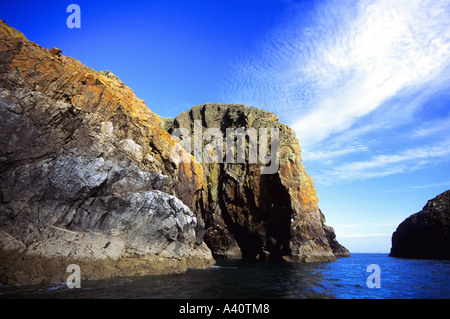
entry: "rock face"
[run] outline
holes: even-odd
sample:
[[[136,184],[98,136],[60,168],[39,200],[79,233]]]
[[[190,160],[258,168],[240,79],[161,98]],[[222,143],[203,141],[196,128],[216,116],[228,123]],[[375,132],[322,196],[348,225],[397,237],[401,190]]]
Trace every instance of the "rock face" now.
[[[204,136],[201,148],[214,155],[219,152],[212,162],[204,152],[197,160],[202,161],[207,185],[206,190],[197,202],[206,226],[205,241],[216,256],[233,258],[260,259],[282,259],[292,261],[329,261],[336,260],[336,256],[349,256],[348,251],[336,242],[333,228],[324,225],[325,219],[318,206],[318,200],[312,179],[306,172],[302,163],[300,147],[292,129],[278,122],[278,117],[272,113],[242,105],[212,104],[198,105],[177,116],[169,129],[172,134],[177,133],[182,141],[188,139],[187,146],[192,145],[190,151],[195,156],[195,139],[200,135]],[[254,139],[259,152],[266,146],[272,162],[250,161],[251,135],[246,136],[245,162],[239,164],[237,157],[226,157],[227,130],[237,130],[238,128],[253,129],[256,134],[261,133],[260,129],[277,129],[279,134],[278,165],[268,173],[262,173],[261,168],[272,166],[275,156],[274,140],[269,132],[266,139],[261,139],[261,134]],[[209,136],[213,128],[220,132],[219,136]],[[182,128],[189,131],[184,138],[180,132]],[[211,147],[211,142],[215,145],[222,145],[222,149]]]
[[[333,252],[336,257],[350,257],[350,252],[343,246],[337,241],[336,236],[334,229],[330,226],[324,224],[323,227],[324,230],[328,241],[331,248]]]
[[[293,131],[271,113],[240,105],[209,104],[195,107],[172,120],[162,119],[150,111],[119,78],[109,71],[98,72],[83,65],[75,59],[62,55],[62,49],[46,49],[27,40],[23,34],[0,21],[0,284],[32,284],[55,281],[65,281],[69,275],[66,271],[69,264],[79,264],[83,280],[112,277],[183,272],[192,267],[201,268],[214,264],[213,256],[258,259],[282,259],[292,261],[333,261],[338,256],[348,255],[348,251],[337,243],[333,229],[325,225],[312,180],[306,173],[300,157],[300,147]],[[279,148],[271,134],[252,144],[261,156],[258,162],[237,159],[236,163],[217,161],[195,161],[196,148],[189,152],[169,134],[180,127],[195,134],[215,127],[218,134],[240,127],[255,129],[257,133],[266,128],[277,129]],[[215,149],[208,148],[207,142],[201,142],[202,155],[216,156]],[[246,146],[244,154],[249,156],[254,148]],[[229,155],[220,153],[222,160]]]
[[[161,119],[149,110],[143,102],[111,72],[96,72],[72,58],[63,56],[59,49],[47,50],[29,41],[19,32],[0,21],[0,281],[4,284],[30,284],[53,281],[65,281],[67,265],[74,263],[81,266],[82,279],[95,279],[107,277],[182,272],[191,267],[204,267],[214,263],[211,252],[203,241],[204,223],[195,206],[200,198],[204,184],[203,168],[195,161],[174,162],[171,155],[174,151],[182,157],[191,157],[163,130]]]
[[[443,259],[450,260],[450,190],[448,190],[428,202],[421,211],[410,216],[401,223],[393,234],[392,239],[392,246],[390,256],[397,257],[423,259]]]

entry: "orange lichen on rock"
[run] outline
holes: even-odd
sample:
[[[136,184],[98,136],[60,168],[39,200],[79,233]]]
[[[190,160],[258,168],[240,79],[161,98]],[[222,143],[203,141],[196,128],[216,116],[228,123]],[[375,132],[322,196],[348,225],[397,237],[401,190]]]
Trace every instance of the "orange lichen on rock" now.
[[[12,38],[23,40],[27,40],[27,39],[24,34],[17,30],[13,28],[8,25],[2,20],[0,20],[0,32],[9,37]]]
[[[124,138],[138,139],[137,143],[142,146],[144,154],[143,158],[148,158],[147,153],[153,158],[158,160],[150,164],[152,168],[169,175],[173,178],[180,173],[185,182],[202,188],[203,183],[201,175],[188,173],[184,166],[173,162],[171,156],[171,150],[176,143],[168,133],[163,130],[161,118],[152,112],[141,99],[137,98],[131,89],[109,71],[97,72],[72,58],[57,54],[34,43],[27,40],[21,33],[0,21],[0,31],[7,36],[0,43],[0,49],[5,57],[3,63],[5,71],[14,83],[30,90],[40,92],[55,100],[63,100],[73,105],[77,110],[91,115],[91,125],[97,125],[101,122],[112,121],[121,117],[125,118],[121,131],[116,133]],[[190,168],[197,172],[201,171],[201,166],[194,160]],[[192,197],[187,205],[193,207]],[[193,196],[199,189],[195,189],[191,192]],[[186,177],[195,179],[189,182]],[[168,165],[171,161],[174,165]]]
[[[203,192],[204,182],[202,167],[195,160],[185,163],[172,156],[175,148],[180,158],[192,157],[163,129],[163,121],[116,76],[109,71],[94,71],[73,58],[64,56],[61,49],[46,49],[28,40],[20,33],[0,21],[0,180],[0,284],[32,284],[60,280],[66,273],[67,264],[74,263],[82,266],[84,279],[97,279],[110,277],[183,272],[192,267],[207,267],[214,263],[211,252],[203,241],[204,225],[197,203]]]

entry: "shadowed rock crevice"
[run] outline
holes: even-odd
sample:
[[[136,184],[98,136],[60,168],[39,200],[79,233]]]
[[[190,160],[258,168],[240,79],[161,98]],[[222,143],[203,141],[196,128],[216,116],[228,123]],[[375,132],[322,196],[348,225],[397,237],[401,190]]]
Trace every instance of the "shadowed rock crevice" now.
[[[279,260],[283,258],[283,256],[289,256],[291,252],[289,247],[291,223],[293,214],[290,195],[280,182],[278,174],[273,175],[261,175],[260,187],[263,189],[262,193],[271,195],[265,201],[267,212],[268,233],[267,235],[268,241],[266,245],[267,249],[270,253],[270,258],[274,260]],[[268,188],[265,191],[264,188]]]
[[[239,191],[239,183],[223,171],[221,171],[219,181],[219,192],[218,196],[221,215],[227,228],[234,238],[241,251],[242,259],[249,260],[281,260],[283,256],[289,255],[290,221],[292,214],[289,195],[286,190],[276,184],[277,178],[273,176],[265,175],[261,175],[260,187],[262,191],[266,196],[254,199],[254,191],[244,185],[242,197]],[[210,223],[206,226],[214,227]]]

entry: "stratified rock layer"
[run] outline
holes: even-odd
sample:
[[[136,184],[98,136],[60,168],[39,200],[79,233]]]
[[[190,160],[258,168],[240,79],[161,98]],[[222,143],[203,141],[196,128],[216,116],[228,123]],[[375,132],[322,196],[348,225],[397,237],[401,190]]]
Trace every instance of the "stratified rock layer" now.
[[[192,140],[198,135],[195,128],[196,123],[201,125],[200,132],[206,133],[207,129],[216,128],[221,130],[224,140],[219,142],[226,144],[227,129],[248,128],[260,129],[279,129],[279,167],[270,174],[262,174],[261,168],[270,165],[259,162],[253,164],[249,160],[249,137],[247,137],[246,163],[233,163],[227,162],[225,150],[222,154],[224,159],[210,163],[202,162],[207,182],[206,192],[198,202],[206,228],[205,241],[216,256],[233,258],[260,259],[283,259],[291,261],[332,261],[339,257],[349,255],[348,251],[336,242],[333,228],[324,225],[325,219],[318,206],[318,200],[312,179],[306,172],[302,163],[300,146],[293,130],[287,126],[278,122],[278,117],[272,113],[255,108],[242,105],[210,104],[198,105],[176,117],[169,132],[182,128],[189,130]],[[269,135],[266,141],[269,152],[273,141]],[[203,148],[212,141],[211,137],[203,140]],[[258,150],[263,146],[259,139]],[[195,147],[190,149],[195,156]]]
[[[214,262],[210,251],[203,241],[204,224],[200,215],[195,212],[195,205],[203,187],[203,169],[197,162],[173,162],[171,154],[175,151],[181,156],[189,156],[162,128],[161,119],[149,110],[143,102],[111,72],[96,72],[72,58],[63,56],[59,49],[47,50],[29,41],[18,31],[0,21],[0,282],[8,284],[24,284],[65,280],[67,265],[74,263],[81,265],[82,279],[95,279],[116,276],[183,272],[189,267],[204,267]]]
[[[421,211],[410,216],[401,223],[393,234],[392,239],[392,246],[390,256],[395,257],[422,259],[443,259],[450,260],[450,190],[449,190],[428,201],[428,202]]]

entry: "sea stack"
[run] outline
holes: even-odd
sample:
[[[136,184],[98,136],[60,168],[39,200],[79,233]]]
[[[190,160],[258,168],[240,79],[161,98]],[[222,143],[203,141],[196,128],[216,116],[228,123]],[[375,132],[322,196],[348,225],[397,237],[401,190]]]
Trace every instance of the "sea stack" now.
[[[392,239],[392,246],[390,256],[395,257],[422,259],[437,259],[450,260],[450,190],[447,191],[437,196],[426,204],[421,211],[408,217],[401,223],[393,234]]]
[[[195,135],[195,127],[200,134],[205,134],[210,129],[217,129],[223,138],[219,141],[219,145],[227,145],[230,130],[235,131],[241,129],[246,139],[245,163],[240,163],[236,160],[228,160],[224,147],[221,157],[214,161],[202,162],[207,187],[198,203],[205,223],[205,240],[215,256],[219,257],[270,260],[282,259],[292,261],[322,262],[336,260],[336,257],[349,256],[349,252],[336,241],[333,228],[325,225],[325,218],[318,206],[318,199],[312,179],[306,172],[301,156],[301,148],[293,130],[280,122],[275,114],[256,108],[243,105],[209,103],[203,105],[199,105],[177,116],[172,122],[168,132],[181,128],[189,129],[191,138]],[[277,153],[279,161],[275,171],[262,174],[262,168],[273,167],[273,162],[266,164],[259,162],[251,163],[249,151],[252,141],[255,145],[254,150],[266,149]],[[269,137],[261,139],[261,133],[275,129],[278,133],[278,150],[273,150],[273,141]],[[213,140],[211,136],[204,141],[203,148]],[[195,155],[192,147],[191,152]]]

